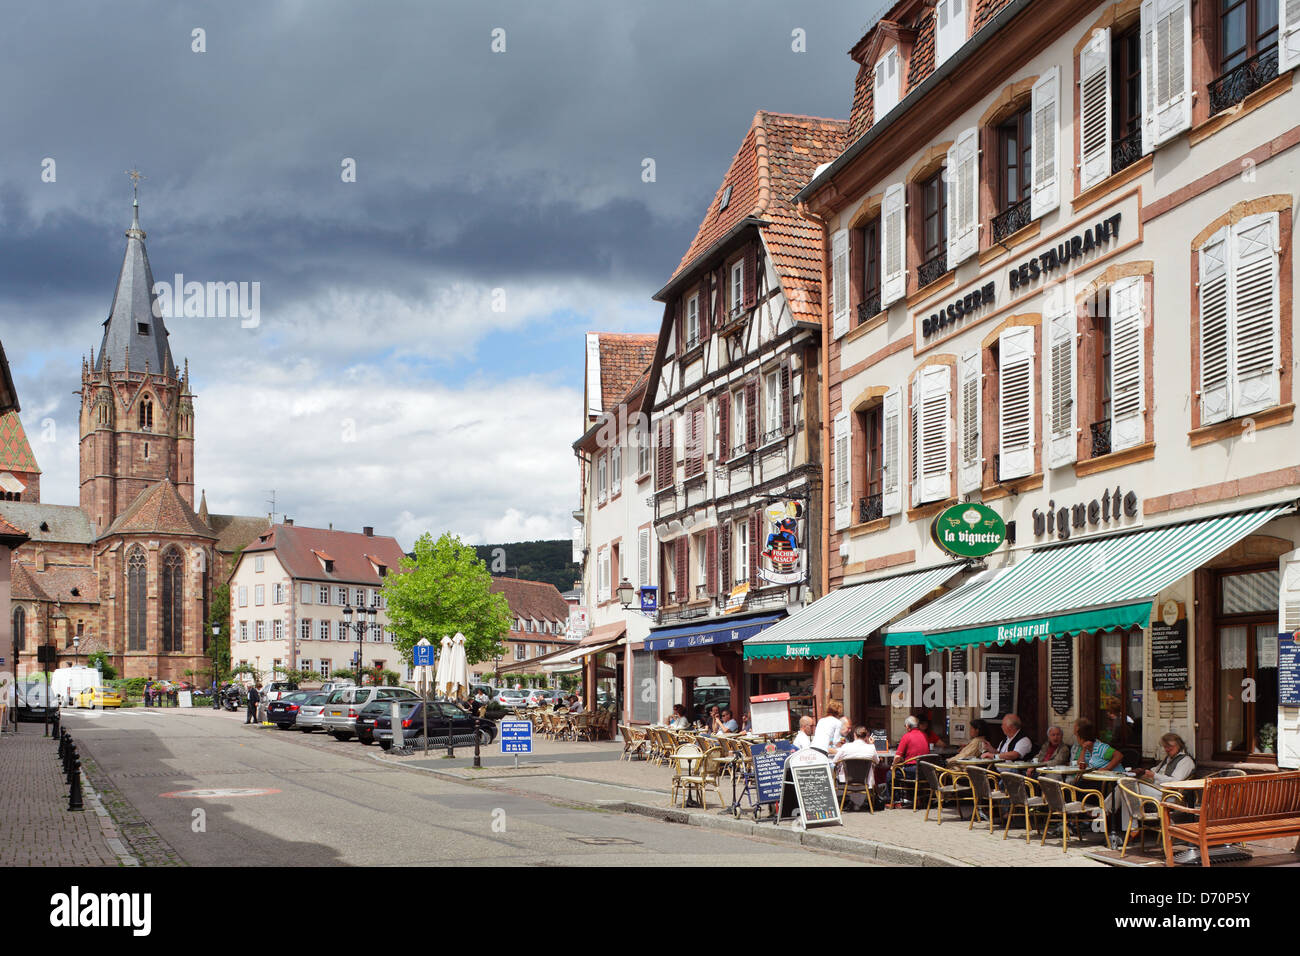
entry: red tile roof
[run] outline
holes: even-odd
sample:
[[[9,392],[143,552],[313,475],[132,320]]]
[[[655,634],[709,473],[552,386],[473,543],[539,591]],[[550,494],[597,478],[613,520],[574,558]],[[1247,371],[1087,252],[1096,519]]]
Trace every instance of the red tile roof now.
[[[658,338],[657,334],[598,333],[600,350],[602,410],[608,411],[620,404],[648,369],[653,359]]]
[[[0,416],[0,469],[9,471],[39,474],[40,470],[17,412],[9,412]]]
[[[73,567],[58,565],[47,565],[45,571],[37,571],[28,566],[25,569],[47,599],[68,604],[99,604],[98,581],[95,571],[88,567]],[[74,589],[79,593],[73,594]]]
[[[389,573],[397,572],[404,554],[394,538],[387,536],[277,524],[243,551],[243,555],[272,552],[293,579],[381,586],[382,581],[371,559],[371,555],[386,565]],[[317,552],[333,556],[333,572],[325,572]]]
[[[1010,0],[975,0],[975,17],[970,31],[972,35],[983,26],[1012,1]]]
[[[491,587],[492,592],[504,594],[510,607],[513,621],[520,618],[567,623],[569,616],[569,606],[553,584],[506,577],[493,577]]]
[[[26,533],[9,522],[2,516],[0,516],[0,537],[27,537]]]
[[[34,579],[30,570],[22,564],[13,561],[11,568],[11,598],[15,600],[26,600],[49,601],[49,597]]]
[[[848,143],[848,124],[842,120],[758,111],[673,278],[685,272],[707,250],[745,218],[754,217],[770,222],[763,229],[773,264],[795,318],[816,322],[820,321],[821,228],[801,217],[790,200],[812,178],[818,166],[836,159]],[[722,200],[729,188],[728,205],[721,209]]]
[[[918,24],[907,76],[907,83],[902,92],[902,96],[917,86],[934,71],[936,51],[935,46],[935,19],[932,14],[923,16]]]
[[[104,537],[116,534],[152,533],[190,535],[216,539],[217,535],[204,523],[184,500],[169,479],[165,479],[145,489],[127,509],[111,525]]]

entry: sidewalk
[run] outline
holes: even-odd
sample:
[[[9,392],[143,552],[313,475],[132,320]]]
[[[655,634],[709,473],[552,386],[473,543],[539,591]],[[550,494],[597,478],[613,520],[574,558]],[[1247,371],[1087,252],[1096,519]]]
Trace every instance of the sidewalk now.
[[[0,740],[0,867],[55,866],[114,866],[134,864],[93,791],[83,782],[83,811],[68,811],[68,789],[57,750],[58,740],[44,736],[44,724],[21,723],[16,734],[10,722]]]
[[[466,780],[475,780],[490,788],[514,790],[562,801],[648,815],[677,822],[719,828],[767,839],[802,842],[807,846],[908,865],[1105,867],[1086,855],[1101,849],[1100,838],[1062,850],[1059,839],[1041,847],[1037,835],[1026,845],[1023,829],[1014,828],[1004,841],[1000,824],[991,835],[986,824],[968,830],[968,820],[958,820],[955,809],[947,812],[942,825],[936,823],[933,811],[928,822],[923,821],[923,813],[904,809],[845,813],[843,827],[818,827],[800,835],[787,824],[780,826],[744,815],[739,819],[721,814],[710,793],[710,810],[670,808],[668,797],[672,770],[638,761],[619,761],[622,742],[578,743],[534,740],[535,755],[519,758],[520,769],[514,770],[514,757],[501,757],[498,746],[483,749],[483,769],[472,769],[472,748],[457,747],[455,759],[379,755],[375,758]],[[722,786],[727,804],[731,798],[731,781],[724,777]]]

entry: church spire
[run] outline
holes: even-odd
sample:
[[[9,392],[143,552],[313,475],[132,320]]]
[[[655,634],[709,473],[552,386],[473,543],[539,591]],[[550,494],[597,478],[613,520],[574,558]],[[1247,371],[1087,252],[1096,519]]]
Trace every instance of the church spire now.
[[[176,368],[169,348],[167,328],[158,312],[153,279],[144,241],[146,235],[139,222],[138,194],[132,205],[133,216],[131,225],[126,232],[127,244],[109,316],[104,323],[104,334],[96,366],[97,370],[107,362],[126,371],[141,371],[155,369],[167,376],[175,378]],[[132,170],[133,188],[138,189],[139,173]]]

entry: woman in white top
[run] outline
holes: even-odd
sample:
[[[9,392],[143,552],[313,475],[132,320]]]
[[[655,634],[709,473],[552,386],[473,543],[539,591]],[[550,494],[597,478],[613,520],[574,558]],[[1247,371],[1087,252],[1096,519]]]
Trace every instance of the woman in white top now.
[[[812,739],[811,748],[829,756],[837,741],[842,739],[841,730],[841,720],[843,716],[843,708],[837,701],[831,701],[826,707],[826,716],[822,717],[816,724]]]
[[[1139,781],[1137,788],[1140,793],[1159,799],[1167,792],[1161,789],[1162,785],[1168,782],[1185,780],[1192,776],[1195,769],[1195,761],[1186,751],[1185,743],[1179,735],[1171,732],[1162,736],[1160,741],[1167,757],[1149,770],[1136,770],[1135,775]],[[1129,809],[1121,801],[1123,824],[1126,830],[1129,824]]]

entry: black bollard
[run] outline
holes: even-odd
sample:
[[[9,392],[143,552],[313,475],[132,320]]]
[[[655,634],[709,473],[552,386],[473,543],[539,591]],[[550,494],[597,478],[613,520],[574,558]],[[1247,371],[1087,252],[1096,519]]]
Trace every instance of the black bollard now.
[[[80,777],[80,758],[74,757],[72,768],[72,775],[70,776],[69,811],[83,811],[82,791]]]
[[[63,760],[66,747],[66,740],[68,735],[65,729],[59,736],[57,751],[59,759]]]
[[[52,727],[52,732],[55,737],[59,736],[60,732],[60,728],[61,710],[56,710],[53,718]]]
[[[70,746],[65,763],[65,774],[70,784],[74,772],[74,768],[79,766],[79,755],[75,743]]]

